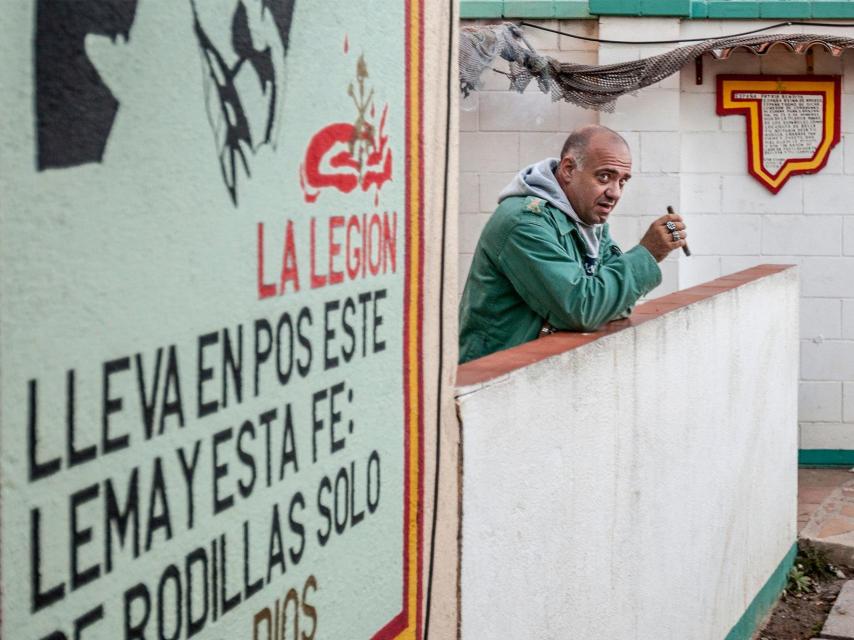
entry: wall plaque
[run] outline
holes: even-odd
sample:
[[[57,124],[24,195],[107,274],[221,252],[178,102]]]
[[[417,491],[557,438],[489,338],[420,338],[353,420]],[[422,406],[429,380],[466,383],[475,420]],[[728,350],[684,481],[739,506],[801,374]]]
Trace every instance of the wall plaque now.
[[[773,193],[777,193],[792,175],[818,172],[825,165],[831,148],[840,141],[840,76],[796,76],[718,75],[717,80],[717,114],[722,115],[745,115],[748,149],[748,172]]]

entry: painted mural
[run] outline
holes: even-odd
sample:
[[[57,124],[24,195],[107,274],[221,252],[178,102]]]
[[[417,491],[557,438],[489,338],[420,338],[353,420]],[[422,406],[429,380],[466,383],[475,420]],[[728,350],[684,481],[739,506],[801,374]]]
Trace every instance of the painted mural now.
[[[215,140],[223,178],[232,199],[236,205],[238,172],[251,176],[249,156],[254,155],[261,145],[275,145],[281,120],[285,86],[284,70],[290,37],[294,0],[261,0],[251,11],[241,0],[236,3],[230,16],[217,5],[190,0],[193,13],[193,27],[203,62],[206,110]],[[224,21],[228,23],[228,28],[222,29]]]
[[[380,0],[354,3],[284,0],[115,0],[85,3],[33,0],[13,4],[0,32],[6,58],[2,85],[20,87],[0,97],[6,116],[29,125],[3,131],[0,344],[3,374],[0,378],[0,638],[20,640],[58,640],[420,638],[422,554],[422,327],[421,6],[418,0]]]
[[[37,164],[40,169],[71,166],[92,162],[100,162],[119,106],[118,100],[104,83],[98,71],[86,53],[85,40],[90,35],[128,38],[135,17],[137,0],[126,0],[98,3],[73,3],[54,0],[37,0],[35,8],[36,19],[35,36],[35,86],[37,146]]]
[[[375,187],[375,205],[379,202],[379,188],[392,177],[392,155],[385,129],[388,113],[388,103],[383,106],[378,128],[375,123],[377,112],[373,97],[375,92],[366,90],[365,82],[369,75],[364,56],[360,54],[356,66],[356,81],[348,86],[347,94],[353,101],[356,113],[355,122],[340,122],[327,125],[313,136],[306,151],[305,159],[300,168],[300,178],[306,202],[316,202],[321,189],[329,187],[348,193],[360,186],[363,192]],[[350,47],[345,39],[344,51]]]

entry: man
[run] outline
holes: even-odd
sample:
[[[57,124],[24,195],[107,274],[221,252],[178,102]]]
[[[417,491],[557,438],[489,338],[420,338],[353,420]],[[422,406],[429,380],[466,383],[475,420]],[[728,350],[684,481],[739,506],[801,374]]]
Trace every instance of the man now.
[[[651,225],[638,245],[624,254],[610,237],[607,221],[631,176],[631,153],[623,137],[604,126],[592,125],[575,130],[566,140],[559,159],[547,159],[522,170],[499,196],[499,205],[482,232],[463,293],[460,309],[460,363],[532,340],[541,332],[553,329],[590,331],[610,320],[627,317],[636,301],[661,282],[659,263],[672,251],[685,245],[685,225],[678,214],[662,216]]]

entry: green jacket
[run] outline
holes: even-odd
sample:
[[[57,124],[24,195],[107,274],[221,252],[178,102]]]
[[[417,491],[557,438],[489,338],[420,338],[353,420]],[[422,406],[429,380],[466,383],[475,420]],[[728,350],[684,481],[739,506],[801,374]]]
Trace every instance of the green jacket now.
[[[584,262],[585,252],[583,241],[574,223],[561,211],[539,197],[519,197],[504,198],[485,226],[478,243],[460,304],[460,363],[535,339],[545,321],[558,330],[592,331],[607,321],[628,315],[636,301],[661,282],[661,272],[653,256],[640,244],[624,254],[611,239],[607,224],[603,225],[598,264],[593,266],[593,275],[586,275]]]

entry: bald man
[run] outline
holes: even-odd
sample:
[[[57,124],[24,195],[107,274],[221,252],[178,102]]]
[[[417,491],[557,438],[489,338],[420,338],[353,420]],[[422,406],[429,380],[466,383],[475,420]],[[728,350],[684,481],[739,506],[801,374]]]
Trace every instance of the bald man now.
[[[631,177],[631,153],[625,140],[617,133],[600,125],[590,125],[571,132],[558,158],[550,158],[523,169],[499,195],[499,205],[481,233],[460,304],[460,363],[532,340],[543,331],[559,330],[590,331],[611,320],[628,317],[636,301],[662,282],[658,265],[670,252],[685,246],[685,225],[680,216],[671,213],[653,222],[637,246],[623,253],[610,237],[608,221]]]

